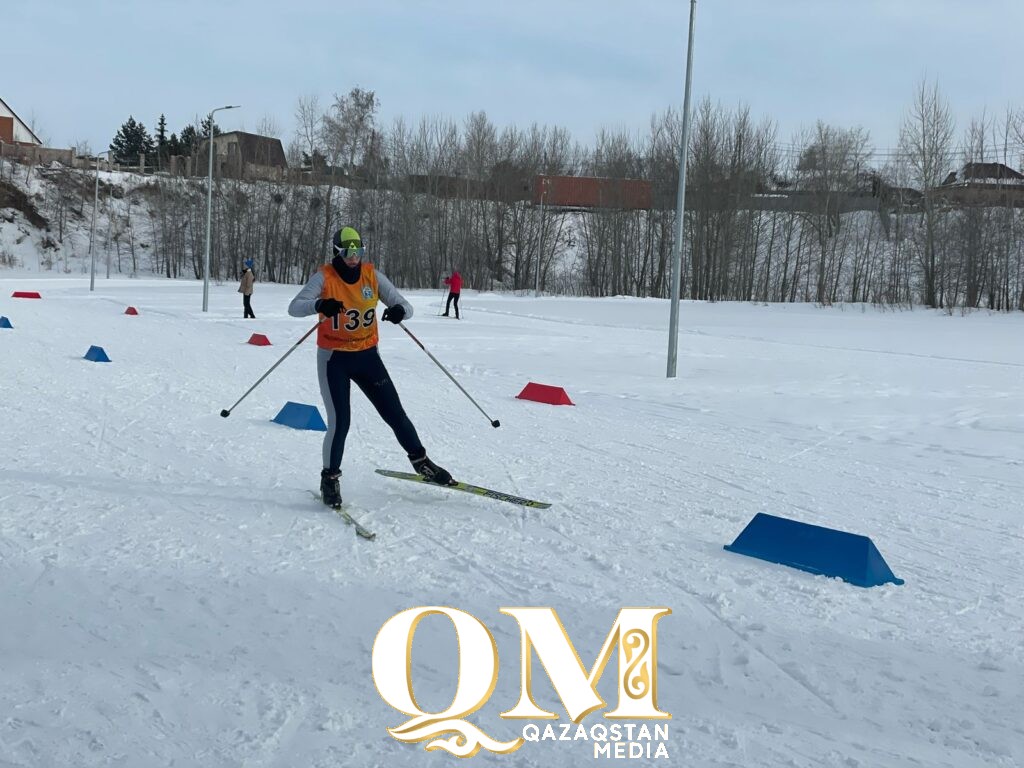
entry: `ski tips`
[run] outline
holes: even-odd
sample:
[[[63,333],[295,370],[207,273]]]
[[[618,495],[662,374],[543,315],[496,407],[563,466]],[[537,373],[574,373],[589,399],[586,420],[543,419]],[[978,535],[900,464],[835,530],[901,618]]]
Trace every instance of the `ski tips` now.
[[[491,422],[491,426],[495,428],[499,428],[500,426],[500,421],[498,420],[494,420]]]
[[[229,417],[230,413],[230,411],[226,409],[225,409],[220,412],[220,416],[225,418]]]

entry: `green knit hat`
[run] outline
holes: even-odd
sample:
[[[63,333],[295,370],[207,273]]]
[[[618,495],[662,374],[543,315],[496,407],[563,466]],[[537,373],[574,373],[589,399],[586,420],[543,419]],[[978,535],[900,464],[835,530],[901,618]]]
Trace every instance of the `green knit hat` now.
[[[338,230],[333,237],[333,246],[336,253],[346,248],[353,247],[361,247],[361,238],[358,232],[352,227],[347,226]]]

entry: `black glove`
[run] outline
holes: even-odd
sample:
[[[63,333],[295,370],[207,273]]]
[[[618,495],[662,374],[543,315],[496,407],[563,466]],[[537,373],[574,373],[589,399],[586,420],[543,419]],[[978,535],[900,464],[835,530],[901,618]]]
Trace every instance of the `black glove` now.
[[[382,321],[388,321],[395,324],[400,323],[404,318],[406,314],[404,307],[400,304],[395,304],[385,309],[381,317]]]
[[[333,298],[327,298],[325,299],[320,299],[315,302],[314,309],[327,317],[334,317],[344,311],[344,307],[343,303]]]

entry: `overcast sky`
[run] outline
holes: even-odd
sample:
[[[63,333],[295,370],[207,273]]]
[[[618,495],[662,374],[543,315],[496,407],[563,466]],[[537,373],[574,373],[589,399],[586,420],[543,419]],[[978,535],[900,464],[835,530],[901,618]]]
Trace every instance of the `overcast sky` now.
[[[285,145],[292,138],[297,97],[316,94],[323,105],[356,86],[375,91],[381,103],[381,123],[432,115],[462,119],[482,109],[498,126],[562,125],[588,145],[599,127],[645,131],[653,114],[682,106],[689,4],[688,0],[293,0],[284,3],[265,0],[32,0],[6,4],[0,17],[0,96],[53,147],[88,141],[93,150],[104,149],[130,114],[153,130],[161,112],[174,132],[214,107],[233,102],[244,108],[216,116],[221,128],[254,130],[263,118],[272,118]],[[819,119],[837,126],[867,128],[877,148],[896,145],[900,121],[922,76],[938,81],[962,128],[972,116],[1004,114],[1008,106],[1024,107],[1020,38],[1024,28],[1024,0],[698,0],[693,85],[695,98],[707,96],[728,106],[747,103],[755,116],[776,120],[782,144]]]

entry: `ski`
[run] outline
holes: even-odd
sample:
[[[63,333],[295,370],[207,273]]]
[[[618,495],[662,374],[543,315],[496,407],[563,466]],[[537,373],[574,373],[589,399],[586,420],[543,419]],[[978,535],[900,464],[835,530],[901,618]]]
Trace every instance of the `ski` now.
[[[419,474],[381,469],[375,469],[376,473],[389,477],[423,483],[436,487],[457,490],[526,507],[541,509],[548,509],[552,504],[544,502],[537,501],[506,493],[462,482],[454,481],[450,485],[442,486],[429,481]]]
[[[374,540],[376,537],[376,533],[369,530],[360,523],[342,506],[328,506],[327,508],[334,512],[347,523],[353,526],[358,536],[367,540]],[[321,494],[309,491],[318,501],[322,503],[322,499]]]
[[[346,510],[342,507],[329,507],[335,512],[346,522],[353,526],[358,536],[371,541],[376,538],[376,533],[367,529],[360,523]]]

